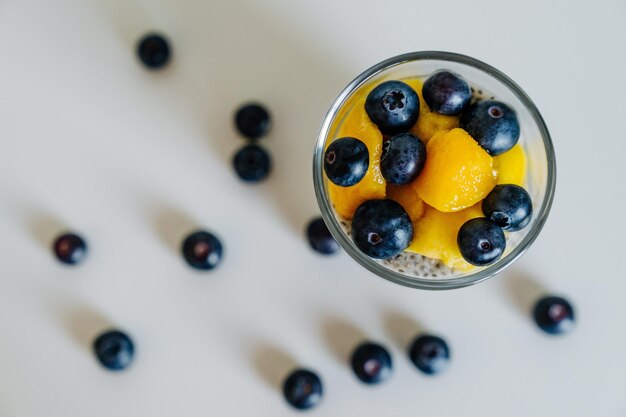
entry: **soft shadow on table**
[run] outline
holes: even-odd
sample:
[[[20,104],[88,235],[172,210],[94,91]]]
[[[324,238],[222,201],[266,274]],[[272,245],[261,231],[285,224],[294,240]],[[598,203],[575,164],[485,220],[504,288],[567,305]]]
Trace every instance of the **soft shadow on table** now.
[[[50,213],[46,212],[29,209],[22,209],[25,224],[33,239],[44,249],[51,249],[54,240],[59,234],[68,230],[68,226],[57,217]]]
[[[357,345],[367,339],[366,334],[356,326],[342,319],[335,317],[330,317],[322,321],[321,328],[321,333],[324,340],[329,348],[340,363],[345,364],[349,363],[351,355]]]
[[[155,231],[163,242],[167,245],[169,249],[176,253],[180,252],[181,245],[186,235],[199,227],[196,221],[182,211],[175,208],[170,205],[162,204],[154,204],[151,209],[152,223]]]
[[[406,350],[411,342],[416,336],[425,331],[424,326],[414,318],[405,313],[394,310],[389,310],[383,314],[383,324],[388,336],[392,339],[400,350]]]
[[[145,3],[140,0],[103,0],[99,2],[99,9],[103,18],[108,18],[115,28],[113,34],[117,36],[123,44],[136,45],[138,41],[138,36],[142,36],[145,33],[159,30],[153,26],[155,22],[151,22],[153,16],[150,16],[149,9]],[[145,29],[139,30],[143,25]]]
[[[294,358],[276,346],[271,344],[265,344],[257,347],[254,351],[252,357],[253,366],[258,375],[269,385],[274,389],[281,390],[283,381],[290,371],[294,370],[298,364]]]
[[[70,337],[84,349],[91,350],[94,339],[102,332],[113,327],[111,321],[92,307],[82,304],[70,304],[62,307],[58,305],[60,321],[67,331]]]
[[[263,2],[251,0],[235,0],[216,2],[189,0],[174,3],[158,16],[138,0],[112,1],[101,0],[99,4],[113,29],[131,52],[136,47],[137,37],[147,30],[162,30],[172,41],[173,59],[158,83],[171,83],[173,90],[169,102],[187,114],[189,126],[197,131],[207,150],[218,156],[223,168],[234,173],[231,161],[236,150],[247,142],[237,134],[233,125],[233,114],[238,106],[249,101],[258,101],[268,106],[273,118],[273,128],[269,135],[258,142],[271,153],[273,167],[269,178],[261,184],[239,184],[262,190],[263,197],[269,199],[294,232],[301,234],[306,222],[319,211],[313,194],[311,165],[314,145],[323,116],[333,100],[355,74],[343,74],[336,57],[332,57],[318,41],[303,33],[295,23],[285,19]],[[197,180],[199,189],[211,189],[211,177]],[[285,126],[298,126],[292,131]]]
[[[548,292],[547,288],[535,278],[523,270],[514,267],[509,269],[499,279],[504,286],[507,294],[512,302],[523,315],[528,315],[532,309],[537,300]]]

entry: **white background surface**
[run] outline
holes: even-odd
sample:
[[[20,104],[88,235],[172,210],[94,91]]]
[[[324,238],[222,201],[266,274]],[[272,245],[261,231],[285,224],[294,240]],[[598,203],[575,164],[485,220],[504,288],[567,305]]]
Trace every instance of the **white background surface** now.
[[[292,416],[277,387],[285,372],[296,364],[317,369],[325,382],[326,398],[311,416],[625,416],[626,410],[625,298],[626,282],[621,265],[624,251],[624,182],[626,98],[626,3],[622,0],[552,2],[352,0],[102,1],[1,0],[0,5],[0,416]],[[310,171],[313,144],[324,113],[340,89],[365,68],[394,54],[425,49],[449,50],[474,56],[506,72],[528,92],[543,114],[554,139],[558,163],[557,196],[543,234],[525,256],[504,274],[476,287],[442,294],[397,287],[364,271],[345,254],[326,259],[310,251],[303,237],[304,226],[317,212]],[[231,170],[230,157],[243,143],[230,124],[233,108],[251,98],[267,103],[274,115],[274,130],[264,142],[274,157],[274,171],[269,181],[253,187],[240,182]],[[389,382],[373,389],[358,384],[344,362],[347,353],[363,335],[391,346],[397,370]],[[577,330],[563,338],[547,338],[535,328],[526,311],[543,290],[570,296],[578,312]],[[419,327],[447,337],[453,351],[453,364],[446,374],[428,379],[409,366],[403,348]],[[126,329],[137,343],[136,363],[127,373],[111,374],[98,367],[89,348],[93,336],[110,325]],[[178,254],[180,238],[197,226],[221,235],[227,254],[219,270],[206,274],[190,271]],[[170,68],[156,74],[142,69],[135,56],[136,39],[153,28],[169,36],[174,53]],[[75,268],[62,267],[52,258],[48,245],[55,234],[68,227],[87,237],[91,251],[85,264]]]

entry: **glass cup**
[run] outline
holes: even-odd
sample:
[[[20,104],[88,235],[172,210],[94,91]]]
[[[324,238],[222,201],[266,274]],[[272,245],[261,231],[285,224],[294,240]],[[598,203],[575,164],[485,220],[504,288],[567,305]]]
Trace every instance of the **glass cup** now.
[[[548,130],[538,110],[526,93],[513,81],[500,71],[474,58],[454,53],[435,51],[422,51],[396,56],[381,62],[366,70],[346,86],[334,102],[324,118],[314,151],[313,166],[314,188],[322,216],[329,229],[342,248],[356,261],[375,274],[392,282],[414,288],[436,290],[460,288],[481,282],[503,270],[523,254],[537,237],[547,218],[554,195],[556,179],[556,167],[554,151]],[[435,261],[419,256],[412,256],[415,268],[399,268],[397,262],[409,262],[411,257],[393,260],[376,260],[362,253],[349,236],[347,222],[335,212],[329,197],[328,182],[323,169],[324,153],[327,142],[337,138],[337,131],[348,110],[346,105],[365,86],[389,80],[399,80],[416,77],[423,78],[439,69],[446,69],[461,75],[475,90],[480,89],[486,97],[493,97],[510,105],[516,110],[520,126],[520,143],[527,155],[526,180],[524,187],[530,194],[533,204],[533,217],[529,225],[520,231],[507,234],[507,248],[499,260],[486,267],[477,267],[468,272],[450,271],[440,276],[434,276],[430,267],[422,268],[420,264],[436,265]]]

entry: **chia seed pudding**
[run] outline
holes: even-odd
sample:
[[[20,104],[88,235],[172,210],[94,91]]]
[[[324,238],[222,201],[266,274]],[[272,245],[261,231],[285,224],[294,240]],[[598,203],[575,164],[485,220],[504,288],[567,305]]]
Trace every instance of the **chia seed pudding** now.
[[[523,91],[499,71],[469,57],[443,52],[417,52],[392,58],[368,69],[345,88],[328,112],[322,125],[314,155],[314,175],[316,195],[324,220],[340,245],[360,264],[378,276],[409,287],[428,289],[453,289],[479,282],[493,275],[514,261],[533,242],[549,211],[555,184],[554,155],[549,135],[539,113]]]

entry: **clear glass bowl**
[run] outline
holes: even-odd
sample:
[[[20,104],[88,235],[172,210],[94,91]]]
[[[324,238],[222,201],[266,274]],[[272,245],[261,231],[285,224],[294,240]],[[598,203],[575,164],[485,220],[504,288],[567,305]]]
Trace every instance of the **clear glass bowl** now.
[[[548,130],[538,110],[526,93],[514,82],[500,71],[482,62],[467,56],[453,53],[436,51],[422,51],[396,56],[379,63],[368,69],[351,82],[339,95],[324,118],[314,151],[313,170],[315,193],[322,215],[332,234],[347,253],[363,266],[375,274],[392,282],[414,288],[436,290],[460,288],[481,282],[503,270],[523,254],[537,237],[549,213],[554,194],[556,179],[556,168],[554,150]],[[526,181],[525,187],[531,196],[534,210],[531,222],[525,229],[507,235],[507,248],[502,257],[491,265],[466,272],[456,272],[444,277],[435,277],[400,271],[389,266],[388,262],[372,259],[360,251],[342,226],[342,220],[335,212],[329,199],[328,182],[323,169],[323,159],[325,146],[328,140],[336,139],[336,131],[346,113],[344,106],[363,86],[388,80],[415,77],[424,77],[439,69],[448,69],[461,75],[475,88],[481,89],[488,97],[492,96],[510,105],[516,110],[521,128],[520,143],[527,154]]]

